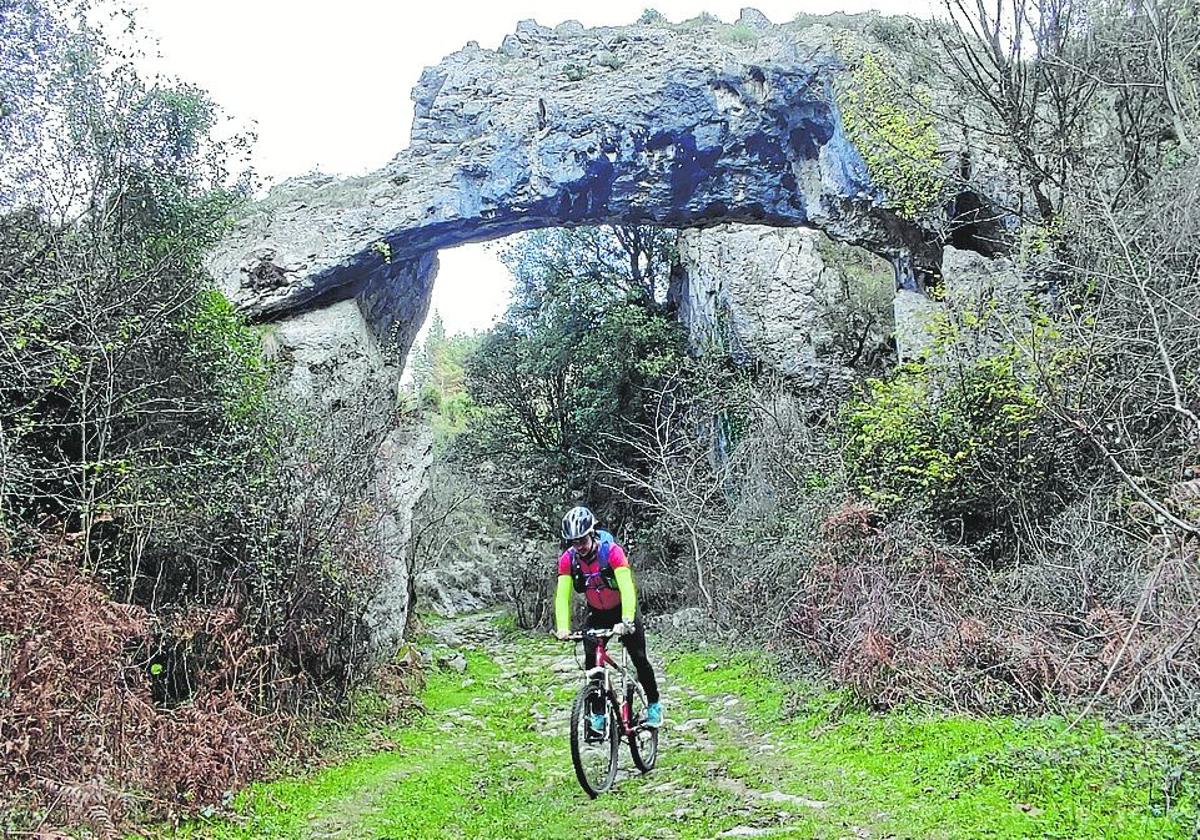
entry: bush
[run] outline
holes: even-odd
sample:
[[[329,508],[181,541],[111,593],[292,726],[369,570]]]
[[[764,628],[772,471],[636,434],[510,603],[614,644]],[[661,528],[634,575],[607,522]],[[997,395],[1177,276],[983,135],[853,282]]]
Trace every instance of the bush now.
[[[904,364],[890,380],[869,379],[864,396],[846,406],[842,419],[847,435],[846,459],[856,488],[886,511],[928,511],[942,523],[961,522],[962,533],[977,536],[1007,523],[1013,504],[999,501],[1037,495],[1045,481],[1047,445],[1038,435],[1041,406],[1031,383],[1023,380],[1015,351],[966,361],[949,373],[918,363]]]
[[[750,46],[756,44],[758,40],[758,36],[756,32],[744,24],[739,23],[728,27],[722,27],[719,31],[720,39],[726,43],[737,46]]]
[[[94,579],[80,571],[79,547],[62,538],[43,543],[35,552],[20,559],[5,550],[0,556],[0,627],[9,628],[4,640],[4,689],[0,697],[0,821],[8,808],[8,825],[32,829],[41,815],[73,825],[87,825],[109,837],[134,808],[163,817],[220,800],[224,794],[253,778],[271,758],[282,720],[262,717],[228,689],[215,688],[199,692],[192,703],[171,710],[155,703],[151,684],[156,672],[148,655],[156,630],[153,618],[145,609],[112,601]]]
[[[0,18],[0,74],[29,82],[5,101],[0,133],[10,144],[0,168],[0,507],[0,647],[15,650],[3,674],[3,807],[50,810],[47,822],[89,822],[106,832],[145,790],[162,814],[211,804],[262,769],[286,716],[343,708],[370,668],[366,617],[377,589],[380,550],[374,529],[383,511],[372,491],[372,458],[395,417],[380,417],[371,398],[339,415],[291,411],[272,395],[282,390],[260,353],[260,340],[202,272],[204,250],[220,238],[243,191],[225,170],[234,149],[210,136],[219,115],[203,93],[181,84],[147,83],[95,30],[57,17],[58,8],[34,0],[6,7]]]
[[[883,190],[886,199],[903,217],[915,218],[928,211],[940,201],[945,185],[939,151],[939,140],[927,95],[909,90],[871,51],[847,59],[851,66],[850,80],[838,98],[847,135],[862,154],[873,182]]]
[[[553,558],[546,555],[539,543],[527,540],[522,551],[508,559],[503,584],[504,593],[513,608],[517,626],[526,630],[549,628],[554,618],[553,611],[554,594],[557,578],[553,566]]]

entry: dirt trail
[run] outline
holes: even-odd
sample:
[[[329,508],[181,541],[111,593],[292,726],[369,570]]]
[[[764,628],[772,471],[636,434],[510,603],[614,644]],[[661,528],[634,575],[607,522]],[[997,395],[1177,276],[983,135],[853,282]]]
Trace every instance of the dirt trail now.
[[[427,712],[408,724],[379,734],[379,742],[366,751],[308,776],[286,778],[260,787],[243,814],[201,829],[192,837],[225,840],[265,837],[283,838],[405,840],[442,838],[627,840],[631,838],[798,837],[842,838],[863,836],[842,826],[834,809],[805,790],[772,788],[789,776],[785,745],[748,723],[749,709],[736,695],[696,690],[695,685],[713,686],[714,679],[695,679],[696,657],[691,656],[691,686],[668,674],[652,633],[650,656],[658,674],[666,713],[657,768],[646,776],[637,772],[623,744],[615,787],[592,802],[578,786],[571,764],[568,735],[571,699],[584,678],[571,645],[501,629],[501,613],[478,613],[431,627],[426,652],[432,661],[426,691]]]
[[[812,820],[800,820],[807,828],[794,824],[802,815],[827,808],[827,802],[767,788],[759,789],[733,774],[717,754],[721,742],[738,744],[760,767],[774,765],[781,746],[747,724],[743,701],[734,695],[705,695],[667,678],[661,656],[652,649],[651,658],[658,676],[667,720],[660,737],[661,760],[644,791],[654,796],[657,808],[679,818],[695,806],[696,790],[675,782],[671,774],[672,757],[682,753],[694,753],[703,761],[712,786],[737,798],[733,809],[746,816],[745,822],[717,834],[723,837],[765,837],[812,836]],[[452,650],[482,650],[507,673],[516,677],[554,674],[557,685],[572,691],[582,682],[580,664],[567,644],[558,649],[541,645],[534,646],[521,637],[502,634],[495,625],[496,613],[478,613],[440,624],[431,633],[436,642]],[[569,725],[569,704],[543,699],[530,708],[538,734],[554,746],[546,752],[558,763],[569,767],[567,744]],[[618,790],[624,781],[639,776],[623,745],[620,769],[613,788]],[[443,726],[451,730],[471,718],[468,710],[449,713]],[[675,838],[678,834],[665,825],[657,836]],[[614,809],[608,814],[611,823],[620,824],[620,812]],[[860,836],[853,829],[842,836]],[[699,706],[708,712],[692,715]],[[603,796],[595,804],[606,807]]]
[[[347,729],[339,760],[317,770],[251,786],[227,815],[170,834],[190,840],[241,840],[310,838],[552,840],[766,838],[1194,837],[1194,809],[1185,795],[1178,813],[1153,813],[1143,794],[1161,779],[1154,766],[1130,778],[1127,769],[1147,745],[1136,740],[1084,732],[1065,746],[1057,741],[1063,721],[842,712],[838,694],[800,695],[795,715],[782,713],[789,694],[754,653],[688,646],[667,649],[663,637],[650,633],[650,654],[660,678],[666,715],[656,770],[638,775],[625,749],[614,788],[592,802],[579,787],[572,768],[567,734],[571,702],[583,678],[570,645],[505,629],[506,617],[493,612],[436,624],[420,643],[431,661],[421,697],[427,711],[399,726],[382,725],[369,709]]]

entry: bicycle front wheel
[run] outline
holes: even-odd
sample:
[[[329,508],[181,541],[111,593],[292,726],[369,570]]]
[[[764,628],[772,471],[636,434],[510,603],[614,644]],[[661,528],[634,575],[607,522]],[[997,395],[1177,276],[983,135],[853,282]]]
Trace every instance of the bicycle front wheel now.
[[[615,779],[618,763],[619,737],[618,726],[609,714],[602,689],[588,681],[579,691],[572,706],[570,740],[572,759],[578,780],[589,797],[595,798],[610,787]],[[590,719],[594,710],[600,713],[604,721],[603,727],[598,731],[592,728]]]

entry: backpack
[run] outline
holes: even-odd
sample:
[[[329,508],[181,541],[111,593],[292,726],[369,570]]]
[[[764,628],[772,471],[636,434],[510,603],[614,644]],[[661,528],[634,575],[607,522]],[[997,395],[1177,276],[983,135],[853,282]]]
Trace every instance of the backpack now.
[[[600,576],[601,588],[617,589],[615,575],[610,565],[609,557],[611,548],[615,543],[615,539],[611,533],[597,528],[594,535],[599,541],[597,552],[598,568],[596,573]],[[571,573],[575,591],[581,593],[586,590],[587,578],[581,567],[581,562],[575,550],[571,548]]]

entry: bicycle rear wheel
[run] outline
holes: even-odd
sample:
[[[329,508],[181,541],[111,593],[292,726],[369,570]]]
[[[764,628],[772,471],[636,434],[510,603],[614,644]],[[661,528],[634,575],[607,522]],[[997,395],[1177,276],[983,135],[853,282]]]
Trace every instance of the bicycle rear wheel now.
[[[611,786],[615,778],[618,764],[619,734],[617,723],[608,712],[607,705],[601,689],[589,681],[579,691],[572,706],[570,740],[572,759],[578,780],[589,797],[595,798]],[[603,731],[598,733],[591,730],[589,720],[591,707],[603,712],[605,723]]]
[[[658,751],[658,729],[645,727],[647,704],[645,695],[640,685],[629,683],[626,688],[626,700],[628,704],[632,734],[628,739],[631,756],[635,765],[643,774],[653,769],[656,763]]]

